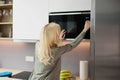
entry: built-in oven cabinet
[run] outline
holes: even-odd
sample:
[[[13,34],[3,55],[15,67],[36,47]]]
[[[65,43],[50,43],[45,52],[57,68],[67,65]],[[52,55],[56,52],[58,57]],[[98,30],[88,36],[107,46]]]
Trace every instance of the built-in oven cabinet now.
[[[40,36],[40,31],[43,26],[44,25],[48,23],[48,0],[14,0],[13,5],[14,3],[13,9],[14,7],[13,12],[13,39],[16,40],[38,40]]]
[[[91,0],[49,0],[49,12],[63,12],[66,11],[64,12],[69,11],[80,11],[91,10]]]

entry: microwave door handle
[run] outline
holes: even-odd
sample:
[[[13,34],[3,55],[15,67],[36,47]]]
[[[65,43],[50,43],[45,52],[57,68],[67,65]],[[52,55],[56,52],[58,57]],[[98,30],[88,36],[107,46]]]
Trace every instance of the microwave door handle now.
[[[52,12],[48,15],[65,15],[78,14],[90,14],[90,12]]]

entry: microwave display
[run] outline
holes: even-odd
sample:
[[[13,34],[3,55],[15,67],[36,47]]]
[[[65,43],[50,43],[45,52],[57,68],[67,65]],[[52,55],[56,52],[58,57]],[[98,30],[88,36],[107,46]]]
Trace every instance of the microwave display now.
[[[90,20],[90,13],[86,12],[88,13],[83,12],[81,15],[81,13],[77,13],[76,15],[76,13],[68,14],[69,13],[65,14],[66,13],[63,14],[53,13],[49,15],[49,22],[53,22],[58,23],[61,27],[61,29],[65,29],[66,33],[66,37],[64,38],[72,39],[76,38],[82,30],[83,30],[84,26],[86,20]],[[83,38],[86,39],[90,39],[90,31],[89,29],[86,33],[85,37]]]

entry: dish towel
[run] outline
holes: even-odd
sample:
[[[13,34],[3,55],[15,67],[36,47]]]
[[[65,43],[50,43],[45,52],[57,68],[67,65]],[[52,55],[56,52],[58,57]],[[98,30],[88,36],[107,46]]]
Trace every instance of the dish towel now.
[[[8,71],[4,72],[0,72],[0,77],[12,77],[12,72],[6,72]]]

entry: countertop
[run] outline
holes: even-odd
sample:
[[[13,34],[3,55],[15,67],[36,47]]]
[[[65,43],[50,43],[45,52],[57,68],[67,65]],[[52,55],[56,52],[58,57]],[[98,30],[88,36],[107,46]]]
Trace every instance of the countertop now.
[[[22,79],[18,78],[17,74],[19,74],[25,71],[21,70],[11,69],[0,68],[0,72],[3,72],[8,71],[13,73],[11,78],[7,77],[0,77],[0,80],[28,80],[26,79]]]
[[[80,80],[80,77],[76,76],[78,77],[75,77],[75,80]],[[89,78],[88,80],[90,80]]]
[[[21,79],[17,77],[17,74],[22,75],[20,74],[24,75],[25,73],[22,73],[26,71],[22,70],[10,69],[0,68],[0,72],[2,72],[9,71],[13,73],[11,78],[7,77],[0,77],[0,80],[28,80],[26,79]],[[80,80],[80,79],[77,75],[76,78],[75,76],[73,80]],[[29,76],[30,73],[26,73],[29,74],[27,76]],[[25,76],[26,76],[26,75],[25,75]]]

